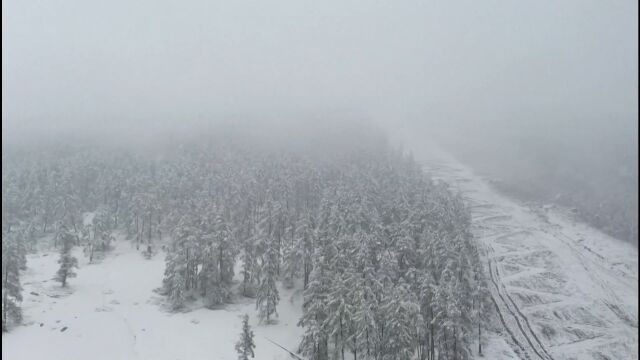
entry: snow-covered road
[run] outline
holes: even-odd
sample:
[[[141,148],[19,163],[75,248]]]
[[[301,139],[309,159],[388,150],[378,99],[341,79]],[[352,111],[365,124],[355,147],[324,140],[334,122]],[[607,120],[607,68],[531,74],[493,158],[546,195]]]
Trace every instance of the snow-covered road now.
[[[459,191],[471,207],[474,235],[482,245],[496,315],[505,330],[503,336],[518,357],[525,359],[545,360],[578,359],[638,359],[638,319],[637,294],[638,288],[637,249],[631,245],[612,238],[589,226],[575,221],[561,210],[551,206],[541,208],[523,204],[498,193],[485,180],[441,150],[414,140],[409,144],[414,156],[435,178],[446,181],[455,191]],[[503,358],[514,357],[505,352]]]

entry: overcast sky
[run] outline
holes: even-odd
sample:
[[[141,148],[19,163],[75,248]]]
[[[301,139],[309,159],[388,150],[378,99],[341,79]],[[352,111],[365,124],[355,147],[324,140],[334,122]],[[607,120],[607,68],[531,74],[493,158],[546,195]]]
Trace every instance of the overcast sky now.
[[[105,127],[127,130],[130,124],[175,123],[196,119],[209,121],[235,114],[252,115],[324,111],[356,113],[389,124],[423,129],[425,123],[497,130],[515,122],[519,129],[562,121],[574,125],[578,122],[613,122],[628,127],[637,126],[637,99],[638,95],[637,0],[421,1],[288,0],[284,1],[42,0],[10,0],[2,2],[2,95],[3,139],[37,132],[53,135],[58,130],[93,130]]]

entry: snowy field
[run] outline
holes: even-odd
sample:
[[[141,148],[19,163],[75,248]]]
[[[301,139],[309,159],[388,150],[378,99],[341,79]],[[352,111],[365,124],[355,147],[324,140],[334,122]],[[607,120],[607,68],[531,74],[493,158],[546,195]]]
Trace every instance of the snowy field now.
[[[246,312],[255,333],[256,359],[291,359],[287,353],[269,341],[273,341],[289,349],[296,349],[302,328],[295,326],[301,314],[301,297],[299,291],[280,289],[281,299],[278,309],[279,316],[277,325],[257,325],[255,302],[248,299],[238,298],[236,303],[221,309],[211,310],[202,308],[182,313],[171,313],[164,310],[161,296],[152,291],[161,285],[164,268],[164,254],[160,253],[147,261],[127,240],[118,239],[114,250],[100,263],[87,264],[87,258],[78,252],[79,263],[78,277],[71,279],[68,291],[62,291],[58,283],[51,280],[57,269],[58,252],[48,252],[28,256],[28,269],[23,276],[23,296],[24,324],[2,336],[2,359],[11,360],[61,359],[74,360],[117,360],[122,359],[187,360],[206,359],[229,360],[238,358],[234,347],[241,331],[241,316]]]
[[[445,181],[462,194],[472,211],[474,235],[483,246],[486,266],[490,276],[490,288],[498,319],[504,329],[502,337],[517,355],[504,351],[491,352],[494,359],[507,359],[516,356],[523,359],[638,359],[638,250],[631,245],[610,237],[589,226],[574,220],[562,210],[552,206],[537,207],[519,203],[498,193],[485,181],[450,156],[433,147],[427,148],[425,143],[413,141],[411,148],[415,157],[434,177]],[[502,347],[501,342],[491,336],[490,347]]]

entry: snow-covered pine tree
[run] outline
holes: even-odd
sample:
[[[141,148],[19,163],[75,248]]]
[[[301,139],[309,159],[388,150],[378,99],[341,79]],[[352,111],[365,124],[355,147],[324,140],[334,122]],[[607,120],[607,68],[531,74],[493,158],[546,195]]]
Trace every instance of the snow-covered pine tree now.
[[[3,236],[2,243],[2,332],[7,331],[11,324],[15,324],[20,322],[22,318],[22,313],[19,304],[22,300],[21,292],[22,290],[19,277],[20,276],[21,258],[19,247],[16,236],[11,236],[15,233],[11,232]]]
[[[455,357],[458,351],[458,330],[459,320],[462,314],[462,309],[460,305],[462,301],[457,273],[458,263],[450,257],[447,261],[440,277],[438,286],[433,296],[435,314],[434,319],[437,325],[436,334],[436,341],[438,344],[438,353],[448,357]]]
[[[300,252],[298,251],[297,244],[283,244],[283,263],[282,270],[283,280],[283,284],[285,288],[289,289],[293,288],[294,284],[294,280],[297,276],[300,268],[302,264],[302,259],[299,255]]]
[[[59,199],[59,203],[62,213],[60,220],[66,224],[70,224],[69,229],[73,228],[73,231],[78,231],[77,225],[80,214],[80,206],[78,196],[72,189],[73,188],[72,181],[70,174],[65,174],[61,180],[63,185],[64,190]],[[75,237],[77,246],[79,238]]]
[[[251,297],[255,296],[256,269],[257,265],[255,244],[254,243],[255,239],[251,236],[246,239],[243,242],[241,258],[242,264],[242,268],[241,273],[243,278],[242,287],[242,295],[246,297]]]
[[[74,270],[78,265],[77,259],[72,254],[73,247],[77,242],[77,237],[64,223],[59,231],[60,253],[60,257],[58,261],[60,267],[56,274],[55,279],[61,283],[62,287],[66,286],[68,278],[72,278],[76,276]]]
[[[332,279],[330,283],[328,302],[329,311],[327,319],[325,320],[334,349],[334,358],[337,358],[339,353],[341,359],[344,359],[345,348],[349,345],[347,341],[351,336],[355,299],[351,290],[356,283],[355,276],[352,276],[352,269],[350,265],[354,257],[354,250],[352,249],[353,237],[344,235],[333,241],[337,249],[332,264]]]
[[[255,251],[255,265],[253,269],[253,277],[256,282],[256,286],[260,286],[261,279],[263,278],[262,272],[266,269],[265,265],[265,255],[271,245],[274,241],[270,235],[272,227],[269,206],[264,204],[255,208],[255,220],[253,234],[253,244]]]
[[[302,215],[298,228],[295,233],[297,238],[295,246],[296,251],[296,255],[301,261],[304,288],[306,289],[309,281],[309,276],[311,272],[313,264],[314,226],[312,215],[307,211],[306,213]]]
[[[225,303],[231,296],[228,285],[222,278],[219,265],[217,246],[215,242],[212,241],[206,245],[202,253],[202,269],[198,275],[202,286],[202,293],[206,300],[207,306],[214,307]]]
[[[53,238],[54,242],[54,248],[58,248],[59,247],[65,232],[69,230],[68,229],[65,225],[64,227],[64,221],[60,220],[56,220],[53,225],[54,229],[54,234]]]
[[[250,355],[253,359],[255,356],[254,351],[255,347],[254,340],[254,334],[250,327],[249,322],[249,317],[246,313],[243,317],[242,326],[242,332],[240,335],[240,340],[236,344],[235,348],[238,354],[238,360],[248,360]]]
[[[191,268],[194,261],[196,245],[199,237],[198,232],[194,229],[192,215],[190,214],[184,214],[174,230],[172,237],[172,242],[167,252],[165,260],[165,271],[163,281],[163,290],[164,294],[168,295],[171,306],[174,310],[181,308],[184,304],[191,283],[195,283],[195,279],[192,279]]]
[[[322,237],[325,241],[321,242],[315,250],[313,258],[314,260],[313,268],[309,277],[309,282],[307,287],[304,292],[303,314],[297,325],[303,327],[305,331],[299,347],[299,352],[311,360],[327,360],[329,357],[329,333],[326,322],[330,310],[328,305],[329,299],[328,299],[331,280],[331,261],[333,257],[332,247],[329,247],[327,241]]]
[[[217,306],[228,302],[231,298],[231,292],[230,288],[233,276],[233,266],[235,262],[235,253],[232,238],[232,232],[229,225],[217,208],[210,206],[205,211],[207,214],[200,225],[204,230],[202,237],[202,244],[199,248],[202,267],[198,276],[202,285],[202,293],[206,298],[208,306]]]
[[[53,220],[56,208],[53,195],[49,190],[50,185],[45,183],[46,184],[42,184],[42,191],[38,195],[36,205],[38,215],[38,219],[42,226],[42,234],[47,234],[48,226]]]
[[[234,269],[236,253],[236,248],[232,230],[228,220],[223,216],[222,212],[218,210],[216,214],[214,226],[214,239],[216,246],[218,266],[220,273],[220,277],[221,285],[225,287],[227,292],[229,292],[229,288],[233,280],[234,274]]]
[[[89,255],[89,263],[93,263],[95,248],[95,232],[93,231],[93,227],[90,223],[89,225],[82,226],[79,235],[81,244],[85,244],[84,252],[85,256]]]
[[[26,238],[26,234],[23,228],[15,230],[10,233],[10,234],[14,239],[15,246],[17,247],[17,251],[19,264],[19,270],[26,270],[26,266],[27,262],[26,257],[27,249]]]
[[[113,240],[112,229],[113,225],[111,217],[106,209],[102,206],[96,213],[93,219],[92,224],[93,229],[94,233],[94,238],[95,244],[100,251],[104,252],[110,249]]]
[[[410,360],[414,358],[417,343],[418,325],[420,321],[419,307],[416,299],[409,287],[401,278],[399,282],[394,288],[387,288],[381,309],[383,314],[384,330],[383,345],[384,353],[383,359],[387,359]]]
[[[35,251],[37,246],[37,241],[35,221],[31,219],[27,224],[24,229],[24,236],[25,244],[27,244],[29,249],[29,251]]]
[[[277,305],[280,299],[278,290],[276,284],[278,265],[278,255],[277,248],[278,244],[272,239],[267,244],[266,252],[263,256],[261,275],[260,281],[256,296],[256,307],[259,311],[260,321],[265,321],[269,324],[271,316],[275,314],[277,317]]]
[[[177,310],[183,307],[186,299],[186,284],[185,279],[183,275],[184,271],[184,264],[179,264],[173,269],[174,273],[172,277],[171,286],[171,290],[169,293],[169,301],[171,305],[172,310]]]
[[[474,330],[477,330],[478,344],[478,355],[482,356],[482,346],[485,342],[482,336],[482,327],[484,326],[484,322],[488,319],[488,310],[490,295],[486,281],[486,277],[481,264],[477,246],[474,244],[470,244],[469,255],[471,263],[471,270],[473,274],[473,285],[471,296],[473,300],[472,309],[472,319],[476,322]]]
[[[418,290],[418,296],[422,323],[418,325],[421,326],[418,343],[420,359],[428,358],[429,359],[433,359],[435,355],[434,338],[434,322],[432,321],[434,317],[433,304],[434,289],[436,288],[435,280],[431,274],[427,269],[423,269]]]
[[[357,281],[353,287],[355,304],[354,323],[354,327],[356,330],[352,336],[351,342],[353,342],[352,351],[355,355],[359,354],[363,357],[368,357],[373,356],[379,346],[377,339],[378,325],[376,321],[378,317],[378,310],[379,306],[378,295],[382,293],[383,288],[377,276],[374,263],[377,257],[373,246],[374,239],[370,235],[359,232],[354,235],[357,246],[357,250],[354,263],[358,276]]]

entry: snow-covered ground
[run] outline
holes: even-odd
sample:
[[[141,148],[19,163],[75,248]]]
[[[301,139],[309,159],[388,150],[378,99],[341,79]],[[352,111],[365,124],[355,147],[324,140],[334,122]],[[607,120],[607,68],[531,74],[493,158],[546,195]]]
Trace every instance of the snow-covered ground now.
[[[434,177],[445,181],[462,194],[471,207],[474,233],[483,248],[494,306],[499,321],[504,329],[502,337],[514,351],[492,352],[493,359],[518,357],[524,359],[638,359],[638,250],[631,245],[610,237],[585,224],[575,221],[562,210],[552,206],[536,207],[520,203],[498,193],[482,178],[447,154],[423,141],[406,136],[414,156]],[[491,334],[488,349],[503,347],[500,340]]]
[[[280,289],[281,300],[278,309],[278,323],[274,325],[258,325],[254,300],[239,298],[235,303],[218,310],[200,309],[182,313],[165,312],[161,303],[162,297],[152,291],[161,285],[164,268],[164,256],[161,252],[148,261],[128,241],[119,239],[114,250],[101,263],[87,264],[87,259],[78,252],[79,266],[77,278],[70,279],[68,290],[63,290],[51,279],[57,269],[58,254],[52,251],[28,256],[28,269],[23,275],[23,296],[24,325],[14,328],[10,333],[2,335],[2,359],[11,360],[61,359],[72,360],[117,360],[121,359],[188,360],[211,359],[228,360],[237,359],[234,347],[241,331],[241,315],[248,313],[255,333],[256,359],[291,359],[288,354],[269,341],[269,339],[289,349],[296,349],[302,329],[296,326],[301,313],[301,296],[299,291]]]

